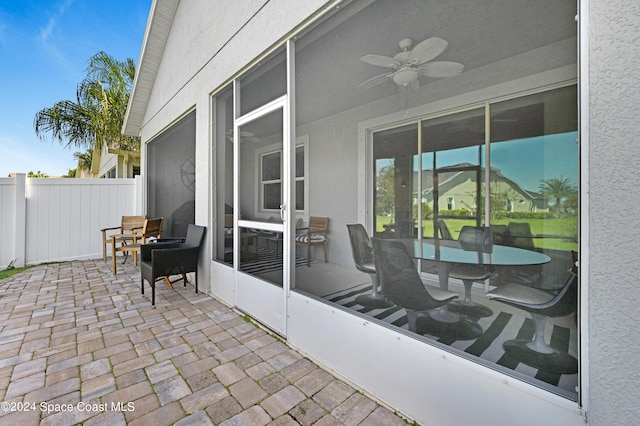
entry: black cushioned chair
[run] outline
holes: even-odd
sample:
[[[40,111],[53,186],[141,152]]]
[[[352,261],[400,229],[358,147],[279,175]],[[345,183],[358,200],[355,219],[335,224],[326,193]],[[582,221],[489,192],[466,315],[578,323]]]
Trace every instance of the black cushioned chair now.
[[[489,278],[494,272],[479,265],[463,264],[452,264],[448,273],[450,277],[462,280],[465,288],[465,295],[463,300],[455,301],[450,305],[449,309],[454,312],[458,312],[473,317],[486,317],[492,315],[492,310],[486,306],[474,302],[471,298],[472,285],[474,281],[483,281]],[[464,250],[478,251],[479,253],[486,252],[491,252],[493,243],[491,229],[484,227],[465,226],[461,229],[458,241]]]
[[[578,360],[566,352],[545,343],[544,332],[547,318],[567,316],[576,313],[578,284],[577,267],[574,265],[564,285],[557,294],[540,289],[518,284],[510,284],[487,293],[489,298],[529,312],[532,316],[534,327],[534,335],[532,340],[517,339],[508,341],[503,344],[506,354],[520,362],[548,372],[570,374],[578,372]]]
[[[481,328],[478,324],[458,315],[449,313],[444,318],[438,314],[438,309],[445,306],[458,296],[454,293],[432,287],[428,292],[420,277],[408,249],[402,242],[397,240],[372,238],[374,252],[375,266],[380,284],[386,297],[397,305],[406,310],[409,330],[419,334],[426,334],[463,340],[475,338],[482,334]]]
[[[348,224],[347,226],[355,265],[358,270],[369,275],[372,283],[372,290],[370,294],[358,296],[355,301],[362,306],[372,308],[384,308],[392,306],[378,290],[379,283],[377,278],[373,253],[373,247],[365,228],[362,224]]]
[[[186,238],[181,240],[159,240],[153,243],[147,244],[141,246],[141,286],[142,294],[144,294],[144,279],[148,281],[152,289],[152,305],[155,305],[155,283],[157,279],[164,277],[170,287],[172,288],[172,282],[167,278],[171,275],[182,275],[185,288],[187,282],[186,273],[191,272],[195,272],[195,281],[194,283],[196,295],[198,293],[197,270],[199,253],[206,229],[205,227],[192,224],[188,224]]]

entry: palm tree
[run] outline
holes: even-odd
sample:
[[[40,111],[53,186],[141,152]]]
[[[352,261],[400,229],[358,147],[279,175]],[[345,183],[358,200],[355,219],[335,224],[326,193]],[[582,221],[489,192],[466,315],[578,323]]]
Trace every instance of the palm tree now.
[[[43,109],[37,113],[34,119],[35,133],[42,141],[46,141],[46,135],[51,134],[52,139],[68,147],[72,146],[88,148],[99,153],[105,144],[110,148],[131,151],[139,151],[140,145],[139,138],[122,135],[121,131],[135,74],[135,66],[131,58],[120,62],[104,52],[100,52],[89,59],[86,78],[78,85],[75,101],[65,100],[57,102],[51,107]]]
[[[542,180],[540,186],[540,190],[541,194],[551,197],[555,199],[555,209],[557,213],[560,213],[562,200],[576,192],[576,189],[573,184],[571,178],[565,178],[561,177]]]
[[[78,161],[78,165],[77,172],[84,170],[90,173],[91,169],[93,156],[91,150],[88,150],[84,153],[80,152],[76,152],[73,154],[74,158]]]

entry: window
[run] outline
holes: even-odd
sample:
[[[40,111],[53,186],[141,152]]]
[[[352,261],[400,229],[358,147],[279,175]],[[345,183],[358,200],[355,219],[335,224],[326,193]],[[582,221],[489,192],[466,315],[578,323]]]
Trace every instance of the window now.
[[[260,169],[260,183],[261,195],[260,210],[263,212],[274,212],[279,211],[282,203],[282,150],[258,153]],[[296,212],[302,213],[305,209],[305,193],[306,181],[305,172],[306,144],[296,146],[295,162],[296,166],[296,174],[295,179],[296,195],[295,199],[296,205]]]
[[[455,209],[455,205],[454,198],[452,197],[447,197],[447,210],[453,210]]]
[[[312,278],[304,268],[295,268],[295,291],[306,292],[344,310],[513,377],[576,401],[578,380],[577,367],[556,374],[507,357],[503,344],[508,340],[530,338],[534,332],[530,314],[488,298],[487,292],[515,283],[553,292],[565,282],[578,242],[578,197],[577,94],[576,1],[511,2],[502,0],[430,2],[379,0],[350,2],[333,11],[327,19],[295,38],[296,133],[309,135],[313,156],[304,174],[310,181],[307,209],[311,215],[329,217],[329,264],[354,269],[352,253],[344,223],[363,223],[370,237],[400,240],[413,248],[417,240],[434,239],[438,225],[451,240],[457,240],[464,226],[488,226],[511,253],[524,249],[541,264],[500,265],[492,276],[470,286],[471,301],[491,308],[490,316],[469,315],[476,336],[445,336],[445,330],[429,328],[430,317],[420,317],[414,324],[407,313],[411,306],[396,301],[389,307],[366,306],[373,284],[350,279],[348,271],[330,279]],[[555,341],[572,360],[578,360],[578,325],[570,315],[547,322],[546,339]],[[440,286],[439,266],[412,253],[424,287],[435,294]],[[434,54],[417,69],[404,61],[418,45]],[[450,278],[449,290],[467,302],[464,281]],[[463,64],[462,73],[435,73],[437,67],[453,69],[447,62]],[[439,37],[441,49],[426,48],[430,37]]]

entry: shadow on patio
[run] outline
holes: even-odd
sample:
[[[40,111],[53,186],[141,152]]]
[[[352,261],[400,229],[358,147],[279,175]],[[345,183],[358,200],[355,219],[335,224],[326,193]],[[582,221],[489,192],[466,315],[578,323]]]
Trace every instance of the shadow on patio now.
[[[159,281],[155,310],[150,304],[150,294],[140,295],[139,271],[129,264],[123,266],[116,277],[112,274],[107,263],[100,259],[37,266],[0,282],[0,398],[3,402],[0,412],[0,425],[68,425],[77,424],[202,425],[213,424],[236,425],[338,425],[342,424],[383,425],[406,424],[402,419],[311,362],[279,340],[206,294],[195,295],[191,286],[176,285],[175,292]]]

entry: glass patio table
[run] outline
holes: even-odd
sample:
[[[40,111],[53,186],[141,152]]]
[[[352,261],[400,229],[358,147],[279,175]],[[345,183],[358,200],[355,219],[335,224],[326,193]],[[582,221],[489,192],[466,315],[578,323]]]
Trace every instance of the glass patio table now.
[[[538,252],[509,246],[493,245],[490,252],[463,248],[459,241],[434,239],[413,240],[413,254],[415,258],[437,262],[440,287],[447,291],[450,266],[452,264],[466,264],[486,266],[516,266],[545,264],[552,259],[548,256]]]

